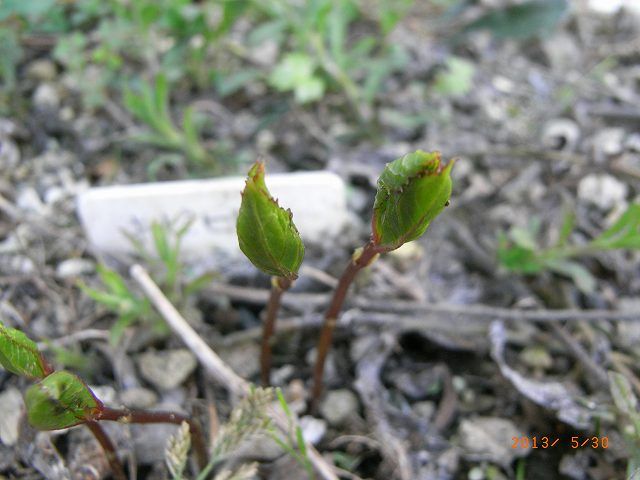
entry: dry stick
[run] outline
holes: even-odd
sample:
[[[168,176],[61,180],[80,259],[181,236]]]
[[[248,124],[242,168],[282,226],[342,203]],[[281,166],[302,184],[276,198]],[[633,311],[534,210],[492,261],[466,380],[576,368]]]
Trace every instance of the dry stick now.
[[[378,300],[360,297],[347,302],[348,306],[355,307],[371,312],[387,312],[415,314],[425,313],[458,315],[464,317],[482,317],[494,320],[517,320],[537,322],[572,321],[640,321],[640,312],[636,311],[593,309],[588,310],[568,309],[558,309],[536,310],[494,307],[480,304],[470,305],[458,305],[442,303],[429,304],[412,301],[392,300]],[[206,291],[218,294],[225,295],[235,300],[240,300],[254,304],[263,305],[268,301],[269,294],[268,290],[236,286],[224,284],[215,284]],[[289,293],[282,301],[283,305],[299,310],[306,310],[310,307],[320,308],[327,303],[329,297],[325,294]]]
[[[91,431],[96,439],[100,444],[105,454],[115,480],[127,480],[121,463],[117,456],[115,447],[109,437],[99,424],[95,421],[86,421],[85,424]]]
[[[174,412],[156,411],[141,411],[125,409],[113,409],[105,406],[97,419],[101,420],[114,421],[128,424],[132,423],[141,424],[169,423],[179,425],[185,422],[189,425],[192,440],[199,468],[203,469],[206,465],[208,461],[208,455],[202,431],[198,423],[186,415]]]
[[[591,358],[589,354],[583,346],[566,330],[562,327],[551,323],[550,328],[568,348],[573,356],[580,362],[591,375],[592,378],[603,388],[607,388],[609,384],[607,372]]]
[[[355,277],[358,272],[372,263],[383,250],[374,244],[371,239],[361,250],[356,251],[343,273],[334,292],[330,305],[325,314],[324,321],[320,334],[317,350],[317,356],[314,371],[311,410],[313,413],[317,410],[319,399],[322,392],[323,385],[322,384],[326,359],[331,343],[338,316],[341,310],[349,288]]]
[[[266,317],[264,323],[261,351],[261,378],[262,384],[265,388],[270,385],[270,375],[272,359],[271,346],[271,341],[275,328],[277,314],[280,307],[280,303],[283,293],[291,287],[292,281],[288,279],[280,277],[272,277],[272,287],[267,309]]]
[[[227,366],[222,360],[201,338],[175,308],[147,273],[141,265],[133,265],[130,270],[131,277],[137,282],[151,302],[173,331],[193,352],[213,379],[226,387],[234,396],[245,396],[250,391],[250,384]],[[324,480],[339,480],[332,468],[313,446],[308,444],[306,448],[309,459]],[[283,432],[288,432],[290,428],[289,418],[277,408],[269,408],[269,414],[277,425]]]

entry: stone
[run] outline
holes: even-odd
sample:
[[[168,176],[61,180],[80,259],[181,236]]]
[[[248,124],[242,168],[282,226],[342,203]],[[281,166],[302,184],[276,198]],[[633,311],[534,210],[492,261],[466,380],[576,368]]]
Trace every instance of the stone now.
[[[157,351],[150,351],[140,354],[137,358],[137,362],[141,375],[148,381],[160,390],[170,390],[175,388],[182,384],[195,369],[197,365],[197,361],[194,355],[188,349],[175,349],[177,350]]]
[[[131,425],[131,437],[133,440],[136,458],[139,463],[149,465],[164,461],[164,453],[169,440],[176,432],[179,426],[170,424],[146,424],[144,425]]]
[[[602,162],[607,157],[620,154],[623,150],[626,133],[623,128],[616,127],[614,128],[606,128],[597,133],[593,140],[596,157],[598,159]]]
[[[547,349],[539,345],[533,345],[531,346],[527,346],[519,355],[520,360],[528,366],[537,369],[550,369],[553,365],[553,360]]]
[[[0,412],[3,412],[0,416],[0,441],[7,446],[12,446],[17,443],[19,435],[19,425],[21,418],[21,413],[23,409],[23,401],[22,396],[19,390],[15,388],[9,388],[0,394]]]
[[[0,134],[0,171],[6,171],[16,167],[20,162],[20,152],[16,144],[11,139],[3,138]]]
[[[299,422],[302,432],[303,438],[308,442],[314,445],[318,444],[322,439],[326,433],[327,429],[327,424],[324,420],[309,416],[304,416],[300,418]]]
[[[559,118],[548,121],[544,127],[542,134],[542,141],[545,146],[552,149],[572,151],[576,149],[580,135],[580,129],[576,122],[567,118]]]
[[[121,401],[126,407],[138,409],[147,409],[157,404],[158,398],[156,394],[151,390],[141,387],[133,387],[121,392],[120,397]]]
[[[529,454],[530,448],[515,449],[511,447],[513,437],[521,437],[526,435],[521,431],[509,420],[497,417],[477,417],[470,419],[466,419],[461,422],[458,432],[458,437],[466,459],[474,461],[488,461],[502,466],[506,468],[512,463],[515,458],[522,457]]]
[[[350,419],[357,415],[359,406],[358,397],[351,391],[346,389],[332,390],[327,394],[320,406],[320,412],[327,421],[330,426],[337,427],[343,425]]]
[[[611,175],[605,174],[590,174],[585,177],[579,182],[578,189],[578,198],[582,201],[593,205],[603,211],[609,211],[615,206],[625,202],[628,190],[627,185],[621,182]]]
[[[52,81],[56,78],[57,74],[57,69],[55,63],[47,59],[40,59],[32,61],[29,66],[26,73],[27,77],[40,82],[48,82]]]
[[[95,262],[88,259],[78,258],[70,258],[59,263],[56,268],[56,276],[59,278],[69,278],[91,273],[95,271]]]
[[[92,246],[100,253],[119,255],[136,252],[131,243],[122,232],[128,231],[142,241],[149,250],[153,250],[150,226],[153,221],[165,222],[191,218],[193,222],[182,243],[182,254],[187,263],[206,261],[226,265],[231,260],[246,261],[239,250],[235,227],[237,215],[241,200],[240,193],[244,187],[244,177],[229,177],[206,180],[193,180],[135,185],[92,188],[80,193],[77,198],[77,210],[87,236]],[[322,171],[267,175],[266,182],[271,192],[281,205],[293,211],[293,219],[305,243],[318,244],[330,241],[336,237],[347,223],[346,188],[341,178],[331,172]]]
[[[598,13],[608,15],[612,15],[618,12],[622,8],[637,15],[640,15],[640,6],[636,0],[589,0],[588,3],[589,8]]]
[[[412,409],[417,416],[422,419],[426,420],[430,420],[433,416],[436,410],[436,406],[434,402],[428,401],[420,401],[412,405]]]
[[[44,215],[46,210],[46,206],[42,201],[36,190],[32,187],[27,186],[19,190],[16,197],[16,203],[17,207],[26,212]]]
[[[251,378],[258,373],[260,367],[259,363],[260,351],[260,345],[253,343],[246,343],[230,348],[219,348],[218,353],[225,363],[227,363],[232,370],[242,377],[247,379]]]
[[[55,86],[49,83],[43,83],[38,86],[33,95],[34,106],[38,109],[45,110],[50,110],[58,108],[60,104],[60,97]]]

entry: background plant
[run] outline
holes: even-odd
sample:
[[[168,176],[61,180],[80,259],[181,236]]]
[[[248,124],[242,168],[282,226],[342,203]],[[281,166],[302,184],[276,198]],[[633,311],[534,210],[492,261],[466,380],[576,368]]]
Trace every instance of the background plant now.
[[[138,236],[128,233],[126,235],[147,264],[151,265],[160,284],[171,300],[179,308],[185,308],[191,298],[212,280],[212,273],[204,273],[190,280],[184,280],[185,270],[180,257],[181,242],[191,225],[192,221],[185,221],[181,223],[173,222],[166,223],[152,222],[150,228],[155,255],[148,255],[146,246]],[[105,288],[104,290],[90,287],[83,283],[79,283],[80,288],[89,296],[115,314],[117,318],[110,331],[112,344],[118,342],[126,328],[138,323],[147,323],[160,335],[166,335],[168,331],[166,325],[151,306],[148,299],[132,290],[118,272],[102,264],[97,269],[99,277]]]
[[[640,249],[640,204],[631,204],[614,224],[595,238],[584,244],[574,244],[569,242],[575,223],[575,216],[570,212],[566,214],[555,245],[546,248],[539,245],[536,238],[540,227],[539,222],[531,222],[529,228],[514,227],[508,233],[499,235],[498,259],[507,270],[523,274],[536,274],[548,270],[571,278],[582,291],[591,292],[595,289],[596,280],[584,266],[573,259],[581,256],[598,254],[605,251],[621,249]]]

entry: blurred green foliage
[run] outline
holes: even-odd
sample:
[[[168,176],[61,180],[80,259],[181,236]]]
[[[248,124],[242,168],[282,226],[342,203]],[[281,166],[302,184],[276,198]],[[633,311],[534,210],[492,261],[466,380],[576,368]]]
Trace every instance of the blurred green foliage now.
[[[128,233],[127,237],[144,260],[153,270],[155,279],[163,291],[178,309],[186,307],[190,296],[194,295],[208,284],[212,279],[212,274],[206,273],[189,280],[185,280],[185,271],[180,256],[181,243],[191,225],[191,220],[182,223],[172,222],[167,223],[153,222],[150,227],[155,254],[149,254],[143,242],[138,236]],[[168,334],[168,329],[165,323],[151,306],[147,298],[129,288],[124,278],[118,272],[100,264],[97,269],[103,288],[92,288],[83,283],[79,283],[79,287],[90,297],[115,314],[117,318],[110,331],[112,344],[117,344],[126,328],[141,323],[149,325],[159,334]]]
[[[413,11],[425,7],[414,0],[137,0],[5,0],[0,3],[0,94],[8,98],[16,86],[17,72],[33,42],[46,45],[38,54],[46,52],[64,69],[65,85],[79,92],[85,109],[113,108],[122,103],[147,130],[135,139],[171,152],[172,164],[177,155],[186,160],[190,172],[220,173],[220,159],[231,157],[219,138],[214,145],[211,132],[188,107],[176,116],[168,100],[213,96],[219,99],[238,95],[229,101],[252,101],[256,95],[277,94],[280,111],[286,111],[292,103],[306,107],[330,97],[330,106],[361,126],[377,126],[382,116],[392,123],[409,128],[426,122],[424,112],[407,116],[389,109],[376,109],[388,96],[389,78],[404,75],[412,59],[403,43],[391,38],[394,28]],[[462,28],[464,33],[478,29],[489,29],[497,38],[526,37],[554,28],[566,10],[566,0],[536,0],[501,9],[494,9]],[[432,84],[435,94],[455,97],[467,94],[473,86],[474,66],[467,59],[446,56]],[[445,25],[473,3],[468,0],[427,0],[428,12],[438,12]],[[360,127],[360,133],[376,131]],[[417,16],[411,23],[423,21]]]
[[[596,280],[584,266],[573,259],[580,256],[596,254],[607,250],[626,249],[640,250],[640,204],[631,204],[614,224],[594,239],[584,244],[574,244],[569,241],[575,225],[575,216],[570,211],[566,214],[555,245],[546,248],[539,245],[537,241],[540,225],[539,221],[532,221],[528,228],[514,227],[508,233],[499,235],[498,259],[507,270],[524,274],[535,274],[548,270],[571,278],[582,291],[588,293],[595,289]]]

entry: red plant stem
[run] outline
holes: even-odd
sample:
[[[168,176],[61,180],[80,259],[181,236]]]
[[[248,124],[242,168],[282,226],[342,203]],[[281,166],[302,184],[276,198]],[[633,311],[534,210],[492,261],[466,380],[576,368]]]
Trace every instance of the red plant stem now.
[[[350,286],[358,272],[372,263],[378,257],[376,256],[386,250],[378,246],[371,239],[362,249],[359,253],[357,250],[352,259],[345,269],[334,292],[330,305],[326,312],[319,339],[317,349],[317,356],[314,371],[311,410],[313,412],[317,411],[318,404],[323,388],[322,384],[326,359],[331,345],[334,330],[347,293]]]
[[[179,425],[186,421],[189,426],[190,432],[195,453],[199,468],[203,469],[206,465],[208,461],[208,455],[202,431],[198,423],[186,415],[173,412],[120,409],[113,409],[105,406],[96,419],[101,420],[115,421],[123,423],[151,424],[156,423],[169,423]]]
[[[104,452],[111,469],[114,480],[127,480],[121,463],[117,456],[116,450],[110,438],[99,424],[96,421],[90,420],[85,422],[85,424],[91,431],[96,439],[100,444]]]
[[[288,279],[280,277],[272,277],[272,286],[263,328],[263,332],[261,350],[261,380],[264,387],[270,386],[270,375],[272,362],[271,339],[275,330],[276,320],[280,305],[282,294],[292,285],[292,281]]]

